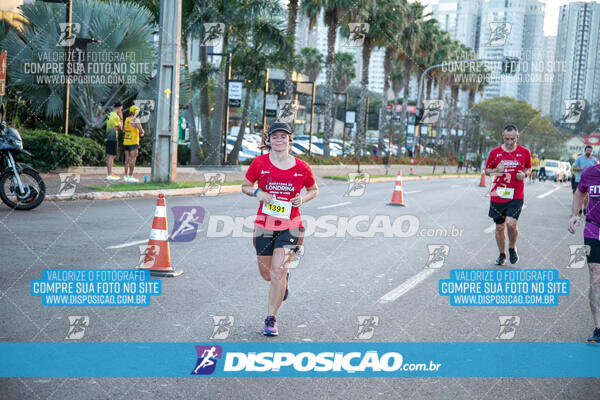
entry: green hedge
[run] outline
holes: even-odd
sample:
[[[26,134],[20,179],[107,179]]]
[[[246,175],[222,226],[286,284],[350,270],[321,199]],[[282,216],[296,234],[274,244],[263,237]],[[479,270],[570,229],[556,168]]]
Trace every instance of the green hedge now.
[[[71,135],[67,136],[63,134],[50,131],[40,130],[20,130],[23,141],[24,149],[33,154],[33,158],[20,154],[17,160],[31,164],[35,168],[44,171],[48,171],[60,168],[67,168],[73,166],[100,166],[105,164],[105,153],[102,145],[91,139]]]

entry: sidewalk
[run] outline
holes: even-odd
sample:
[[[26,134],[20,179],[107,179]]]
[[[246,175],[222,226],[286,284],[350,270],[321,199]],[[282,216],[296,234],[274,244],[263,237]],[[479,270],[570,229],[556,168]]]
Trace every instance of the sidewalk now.
[[[46,199],[51,201],[68,200],[98,200],[122,198],[154,197],[163,192],[165,196],[186,195],[211,195],[204,186],[171,189],[141,190],[106,191],[90,188],[94,187],[108,187],[115,184],[123,184],[123,181],[109,182],[105,180],[106,174],[106,167],[78,167],[41,174],[46,184]],[[220,187],[219,194],[241,192],[239,183],[243,178],[248,166],[225,168],[212,168],[178,167],[176,176],[177,182],[204,182],[217,172],[225,175],[225,184]],[[388,174],[395,175],[398,170],[402,170],[403,180],[428,179],[438,179],[464,177],[474,178],[474,175],[456,174],[456,166],[448,166],[446,170],[448,174],[441,176],[421,176],[432,172],[432,166],[414,166],[414,175],[409,175],[410,165],[392,165],[386,170],[385,166],[379,165],[361,165],[361,172],[376,175]],[[358,171],[356,165],[330,165],[324,166],[314,165],[312,169],[318,184],[323,185],[340,183],[344,181],[325,178],[325,176],[344,176]],[[74,176],[75,180],[80,179],[73,190],[61,190],[61,174]],[[135,169],[134,175],[140,182],[144,182],[145,176],[150,183],[151,167],[140,167]],[[372,177],[369,182],[377,182],[394,181],[396,177]],[[123,167],[113,167],[113,173],[122,177],[124,172]],[[437,166],[436,173],[443,172],[443,166]],[[232,181],[232,185],[227,184]]]

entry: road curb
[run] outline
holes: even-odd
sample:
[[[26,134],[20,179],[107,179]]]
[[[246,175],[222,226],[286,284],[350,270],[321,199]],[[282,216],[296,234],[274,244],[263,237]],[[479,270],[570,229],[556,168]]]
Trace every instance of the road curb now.
[[[145,198],[157,197],[161,193],[168,197],[173,196],[187,196],[196,195],[205,196],[205,186],[199,186],[201,187],[174,189],[152,190],[122,191],[116,192],[91,192],[75,194],[70,196],[54,195],[47,195],[45,200],[52,201],[66,201],[89,200],[103,200],[122,199]],[[455,178],[476,178],[476,176],[460,175],[451,174],[453,175],[435,176],[403,176],[403,181],[424,180],[431,180]],[[222,186],[217,194],[241,193],[241,185],[235,185],[233,186]],[[370,179],[371,183],[396,181],[396,177],[382,177]],[[344,183],[346,181],[336,180],[340,183]],[[212,195],[206,195],[208,198]],[[329,179],[327,181],[335,181]]]

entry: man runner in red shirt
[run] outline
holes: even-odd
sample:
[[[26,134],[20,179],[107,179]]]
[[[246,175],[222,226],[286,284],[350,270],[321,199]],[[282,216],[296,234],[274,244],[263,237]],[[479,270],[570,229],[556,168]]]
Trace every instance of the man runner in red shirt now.
[[[507,125],[502,132],[503,144],[491,150],[487,160],[485,170],[486,175],[494,177],[492,182],[489,215],[496,224],[495,237],[500,254],[495,265],[506,265],[506,248],[505,229],[507,225],[509,241],[509,256],[511,264],[516,264],[519,258],[516,247],[518,232],[517,221],[524,203],[524,180],[531,172],[531,155],[528,149],[517,144],[519,134],[517,128],[513,125]]]
[[[311,168],[307,163],[292,156],[289,152],[293,138],[291,128],[287,123],[275,122],[269,127],[268,136],[264,139],[265,147],[269,149],[269,153],[256,157],[249,167],[242,185],[242,192],[247,195],[256,197],[259,202],[259,206],[255,223],[254,241],[260,273],[264,280],[270,282],[268,309],[268,314],[265,320],[264,334],[270,336],[278,335],[276,316],[283,300],[287,298],[288,293],[287,282],[289,278],[287,261],[292,253],[291,247],[300,245],[304,230],[299,208],[302,204],[315,198],[319,192]],[[304,196],[300,193],[303,188],[307,188]],[[259,188],[253,187],[256,181]]]

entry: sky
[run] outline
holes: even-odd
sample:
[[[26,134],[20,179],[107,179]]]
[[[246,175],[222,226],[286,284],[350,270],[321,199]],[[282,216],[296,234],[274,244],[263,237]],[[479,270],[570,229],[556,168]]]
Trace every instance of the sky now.
[[[558,19],[559,11],[560,6],[569,3],[579,1],[585,2],[589,2],[592,0],[541,0],[541,2],[546,4],[545,12],[544,29],[544,35],[549,36],[556,36],[557,32]],[[423,4],[433,4],[438,3],[438,0],[419,0]],[[485,0],[481,0],[482,2]]]

